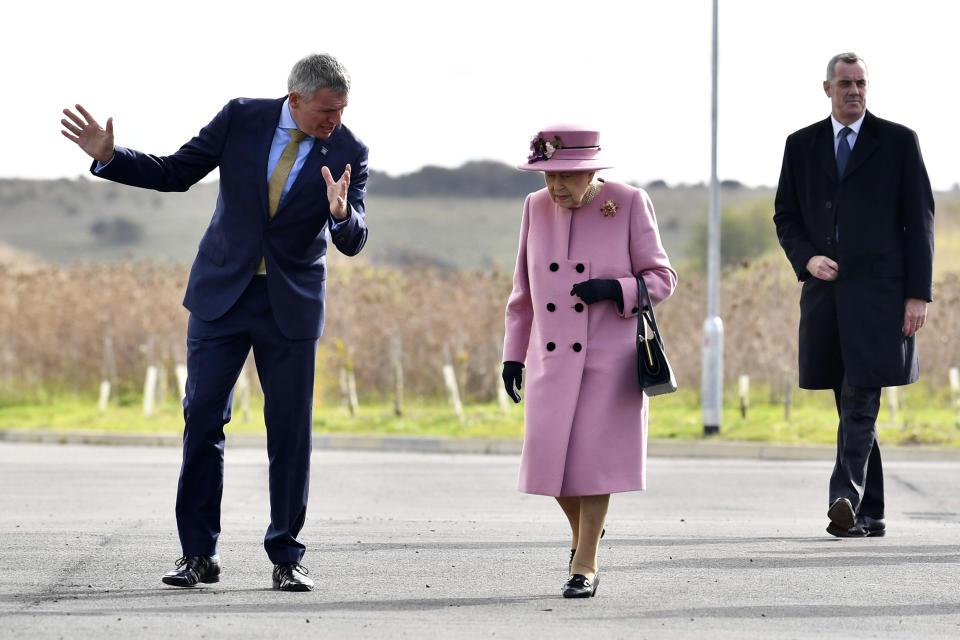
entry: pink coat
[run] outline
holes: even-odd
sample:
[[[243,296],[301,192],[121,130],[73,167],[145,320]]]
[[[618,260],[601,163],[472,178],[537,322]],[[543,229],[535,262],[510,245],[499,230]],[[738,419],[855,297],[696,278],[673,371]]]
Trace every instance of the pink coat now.
[[[660,241],[653,205],[644,190],[607,181],[595,200],[574,211],[554,204],[545,188],[528,196],[524,207],[513,289],[506,307],[504,361],[524,362],[525,428],[518,487],[521,492],[554,496],[597,495],[644,489],[647,428],[647,399],[638,386],[635,368],[638,286],[633,274],[643,272],[654,305],[671,295],[678,281]],[[617,278],[623,291],[624,311],[620,314],[614,301],[601,301],[589,306],[570,294],[572,284],[593,278]],[[616,204],[616,213],[605,217],[600,206],[608,200]]]

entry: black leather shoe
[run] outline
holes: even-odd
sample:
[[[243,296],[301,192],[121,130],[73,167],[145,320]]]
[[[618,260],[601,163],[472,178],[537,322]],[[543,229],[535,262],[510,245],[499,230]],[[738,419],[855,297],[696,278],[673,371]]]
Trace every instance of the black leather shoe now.
[[[844,529],[833,523],[830,523],[826,529],[828,533],[836,537],[846,538],[851,537],[866,537],[868,534],[858,525],[848,529]]]
[[[273,572],[273,588],[285,591],[309,591],[313,589],[314,584],[313,580],[307,577],[308,570],[297,562],[287,563],[275,564]]]
[[[885,535],[885,521],[881,518],[874,518],[867,516],[857,515],[854,526],[846,530],[844,530],[832,523],[827,528],[827,532],[838,537],[881,537]]]
[[[849,530],[855,526],[855,514],[850,500],[846,498],[837,498],[831,505],[827,514],[832,526],[833,524],[837,530]]]
[[[874,518],[861,515],[857,517],[856,527],[862,530],[865,536],[872,537],[881,537],[885,535],[885,522],[883,518]]]
[[[176,568],[166,573],[162,578],[162,582],[169,585],[180,587],[192,587],[200,583],[218,583],[221,570],[219,556],[184,556],[176,561]]]
[[[589,598],[595,595],[599,581],[599,573],[597,573],[592,581],[581,574],[572,574],[562,588],[562,596],[565,598]]]

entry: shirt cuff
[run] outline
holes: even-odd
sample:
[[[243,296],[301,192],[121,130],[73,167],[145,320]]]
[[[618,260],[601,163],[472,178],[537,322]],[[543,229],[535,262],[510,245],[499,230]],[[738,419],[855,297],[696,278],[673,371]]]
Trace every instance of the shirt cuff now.
[[[337,231],[351,220],[353,212],[352,206],[349,205],[350,213],[347,217],[342,220],[337,220],[331,216],[331,223],[330,228],[331,232]]]
[[[98,174],[114,160],[115,153],[106,164],[102,163],[98,161],[96,166],[94,170],[94,173]]]

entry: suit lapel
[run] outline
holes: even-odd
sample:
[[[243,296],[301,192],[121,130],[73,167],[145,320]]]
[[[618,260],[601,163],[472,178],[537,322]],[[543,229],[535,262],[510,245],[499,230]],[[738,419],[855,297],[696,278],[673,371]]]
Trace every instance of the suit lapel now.
[[[875,125],[876,118],[871,114],[868,111],[859,132],[846,168],[844,174],[843,179],[845,179],[860,167],[876,150],[880,144],[880,140]]]
[[[838,176],[836,158],[833,143],[833,128],[829,116],[821,125],[816,134],[813,144],[814,145],[813,154],[817,159],[829,179],[833,183],[838,182]]]
[[[322,183],[321,168],[328,163],[327,157],[331,154],[329,139],[324,140],[316,139],[303,165],[289,191],[282,201],[277,213],[278,216],[283,208],[283,203],[296,199],[301,191],[307,187],[303,185],[316,184],[318,180]]]

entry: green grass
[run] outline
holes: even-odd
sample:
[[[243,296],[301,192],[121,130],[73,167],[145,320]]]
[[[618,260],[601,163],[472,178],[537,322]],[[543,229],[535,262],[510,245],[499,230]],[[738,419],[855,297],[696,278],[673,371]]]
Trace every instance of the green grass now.
[[[464,419],[459,421],[447,403],[437,400],[407,404],[403,417],[395,416],[390,402],[376,402],[361,405],[355,417],[336,405],[318,406],[314,412],[314,430],[318,433],[366,435],[392,435],[467,438],[522,438],[523,415],[521,406],[512,406],[506,414],[494,403],[466,405]],[[179,434],[182,430],[182,416],[179,406],[172,401],[161,406],[150,419],[143,417],[140,404],[131,401],[110,408],[102,415],[92,400],[73,394],[42,403],[0,405],[0,429],[46,429],[60,431],[75,431]],[[790,419],[785,419],[783,405],[768,402],[769,392],[752,397],[746,418],[741,416],[737,399],[731,395],[726,400],[720,439],[772,443],[810,444],[833,444],[836,437],[836,416],[831,392],[794,391]],[[903,391],[904,406],[898,413],[896,422],[891,422],[885,394],[878,423],[881,441],[886,444],[918,444],[960,447],[960,434],[948,394],[929,394],[920,387],[910,387]],[[697,439],[702,437],[702,418],[695,390],[683,390],[675,394],[653,398],[650,404],[650,438]],[[228,433],[247,434],[264,433],[262,406],[254,396],[248,420],[238,406],[234,408],[233,419],[226,429]]]
[[[731,395],[725,402],[720,438],[725,440],[793,444],[835,444],[837,417],[832,393],[828,391],[793,391],[789,421],[785,416],[783,404],[769,404],[766,393],[751,398],[746,417],[741,416],[739,400]],[[900,391],[904,406],[898,411],[895,422],[891,421],[885,392],[877,422],[881,442],[887,444],[912,445],[918,444],[960,447],[960,430],[955,423],[956,417],[948,398],[934,398],[917,388]],[[702,437],[703,425],[697,394],[689,392],[651,399],[650,437],[685,439]]]
[[[361,405],[356,415],[351,417],[345,408],[322,406],[314,408],[314,432],[333,433],[371,435],[406,435],[456,437],[519,438],[522,433],[522,409],[514,406],[505,415],[496,404],[467,405],[464,409],[464,421],[458,420],[451,407],[438,401],[406,406],[403,417],[394,416],[392,404],[381,403]],[[178,404],[171,402],[159,407],[150,418],[143,417],[142,405],[130,402],[111,405],[102,415],[93,400],[71,395],[42,403],[0,405],[0,429],[45,429],[63,431],[125,432],[130,433],[181,433],[183,426],[182,413]],[[265,432],[262,411],[262,400],[253,398],[248,419],[238,405],[234,407],[232,420],[224,429],[230,433],[253,434]]]

